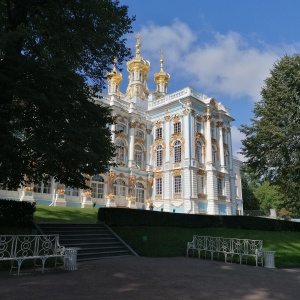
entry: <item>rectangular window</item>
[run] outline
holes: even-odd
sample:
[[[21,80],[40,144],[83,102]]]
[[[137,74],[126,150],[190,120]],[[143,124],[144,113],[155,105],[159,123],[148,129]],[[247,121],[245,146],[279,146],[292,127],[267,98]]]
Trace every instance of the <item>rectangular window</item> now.
[[[202,176],[198,176],[198,192],[199,194],[203,194],[205,193],[204,184],[204,177]]]
[[[174,134],[181,133],[181,122],[177,122],[175,123],[174,124]]]
[[[201,133],[202,129],[201,123],[197,122],[196,125],[196,133]]]
[[[162,178],[157,178],[156,181],[156,195],[162,195]]]
[[[161,128],[156,128],[155,134],[155,138],[157,139],[161,139],[162,137],[162,128],[160,127]]]
[[[175,194],[178,194],[182,192],[181,180],[181,176],[175,176],[174,179],[174,190]]]
[[[217,184],[218,194],[219,196],[223,195],[223,183],[221,178],[218,178],[217,180]]]

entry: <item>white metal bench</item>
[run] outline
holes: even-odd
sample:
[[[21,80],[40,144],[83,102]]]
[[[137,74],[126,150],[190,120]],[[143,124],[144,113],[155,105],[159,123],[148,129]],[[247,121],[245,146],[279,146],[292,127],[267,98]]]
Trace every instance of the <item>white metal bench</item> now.
[[[227,262],[227,256],[231,256],[231,263],[234,256],[238,256],[241,265],[244,256],[247,264],[247,257],[255,257],[256,267],[260,263],[263,267],[263,244],[262,240],[241,239],[235,238],[214,237],[208,236],[200,236],[194,235],[192,242],[187,242],[187,258],[190,250],[197,251],[199,259],[202,252],[206,257],[207,252],[209,252],[211,256],[211,259],[213,259],[215,253],[217,253],[219,259],[219,254],[223,254],[226,262]]]
[[[34,260],[34,268],[37,260],[41,260],[42,264],[42,274],[44,271],[45,263],[48,258],[55,258],[55,268],[57,263],[57,258],[61,258],[65,266],[65,247],[59,245],[59,235],[0,235],[0,261],[11,261],[11,273],[12,271],[14,262],[17,262],[18,274],[19,276],[21,266],[24,260]]]

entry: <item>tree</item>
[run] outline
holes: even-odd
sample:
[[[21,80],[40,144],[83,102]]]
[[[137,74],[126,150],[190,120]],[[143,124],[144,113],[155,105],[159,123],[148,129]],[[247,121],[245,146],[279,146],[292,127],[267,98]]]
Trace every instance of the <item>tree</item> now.
[[[290,56],[286,55],[274,64],[269,77],[265,81],[265,85],[262,89],[261,93],[262,99],[255,104],[254,113],[254,117],[251,121],[252,125],[243,125],[240,130],[247,136],[242,142],[242,153],[247,159],[246,165],[259,178],[267,180],[274,184],[278,185],[287,197],[284,201],[286,208],[295,215],[300,214],[299,190],[300,192],[300,83],[300,54]]]
[[[242,190],[243,198],[243,209],[246,210],[260,210],[260,208],[258,200],[255,196],[254,193],[254,189],[250,182],[251,181],[249,176],[243,171],[242,170],[241,175]]]
[[[22,184],[41,181],[53,176],[56,180],[71,186],[85,187],[85,178],[83,174],[95,174],[105,171],[109,160],[113,156],[114,148],[110,140],[110,133],[107,124],[111,122],[110,111],[91,100],[95,92],[102,90],[106,73],[114,58],[121,62],[130,55],[130,50],[126,47],[123,35],[131,32],[131,24],[134,18],[128,17],[128,6],[119,6],[119,1],[108,0],[0,0],[0,139],[0,182],[13,189]]]

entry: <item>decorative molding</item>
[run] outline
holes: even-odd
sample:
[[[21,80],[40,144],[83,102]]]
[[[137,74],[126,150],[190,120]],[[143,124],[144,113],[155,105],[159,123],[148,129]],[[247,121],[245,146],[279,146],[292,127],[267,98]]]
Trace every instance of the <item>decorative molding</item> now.
[[[224,123],[220,121],[217,122],[217,127],[222,127]]]
[[[88,190],[84,190],[84,193],[83,191],[82,195],[87,198],[91,198],[92,194],[90,189],[86,189]],[[57,191],[57,194],[61,195],[63,194],[59,194]]]
[[[212,116],[211,115],[208,115],[204,116],[204,118],[205,122],[209,122],[212,118]]]
[[[116,123],[117,119],[117,115],[113,115],[112,118],[113,123]]]
[[[107,195],[107,199],[108,198],[112,200],[114,200],[115,197],[113,193],[111,193]]]
[[[180,194],[173,194],[173,199],[181,199],[182,197],[182,195]]]
[[[123,132],[119,132],[121,133],[117,133],[116,136],[117,138],[120,137],[118,138],[122,138],[126,139],[127,138],[127,134]]]
[[[172,173],[173,176],[181,176],[181,169],[176,169],[178,170],[173,170]]]
[[[214,128],[215,127],[215,123],[213,122],[211,122],[211,128]]]
[[[191,115],[194,116],[195,112],[195,110],[193,108],[191,111]]]
[[[174,114],[172,121],[174,123],[182,121],[181,120],[180,116],[176,114],[175,116]]]
[[[24,189],[24,191],[32,192],[33,191],[33,187],[31,186],[25,186]]]
[[[131,122],[129,123],[130,127],[131,128],[135,128],[137,123],[138,122]]]
[[[145,181],[143,177],[142,178],[141,176],[137,178],[137,182],[138,181],[144,182]]]
[[[206,200],[207,199],[207,195],[205,194],[200,193],[199,195],[198,193],[198,199],[201,200]]]
[[[126,176],[122,173],[121,173],[116,176],[120,178],[126,179]]]
[[[197,116],[196,119],[197,122],[202,122],[202,117],[201,116]]]
[[[162,125],[163,125],[161,121],[157,121],[155,124],[155,127],[158,128],[162,127]]]
[[[155,200],[162,200],[162,195],[155,195]]]
[[[223,177],[223,173],[219,172],[217,174],[217,178],[218,178],[222,179]]]
[[[186,109],[184,110],[183,111],[184,116],[187,116],[188,114],[187,110]]]
[[[204,176],[206,173],[206,171],[201,169],[199,169],[197,173],[197,175]]]
[[[170,116],[168,115],[164,117],[165,121],[168,122],[170,121]]]
[[[152,130],[147,128],[146,130],[147,134],[149,134],[150,135],[152,131]]]
[[[135,138],[135,142],[137,143],[144,144],[145,143],[145,139],[141,138]]]
[[[162,178],[162,174],[163,173],[159,172],[154,174],[154,178],[157,179]]]

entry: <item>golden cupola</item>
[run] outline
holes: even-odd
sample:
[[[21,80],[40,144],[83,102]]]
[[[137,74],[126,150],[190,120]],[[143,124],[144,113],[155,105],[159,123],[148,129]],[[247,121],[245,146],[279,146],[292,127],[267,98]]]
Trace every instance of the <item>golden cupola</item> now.
[[[142,58],[140,54],[140,49],[141,45],[140,38],[140,34],[136,35],[137,40],[135,48],[136,48],[136,53],[134,58],[127,62],[127,70],[129,73],[129,83],[126,92],[126,96],[128,100],[132,99],[136,97],[143,100],[148,97],[149,93],[147,84],[148,74],[150,67],[150,62]]]
[[[161,50],[160,55],[160,72],[154,74],[154,80],[156,84],[156,90],[154,93],[156,97],[163,96],[167,94],[168,84],[170,79],[170,75],[164,71],[163,66],[164,61],[163,58],[163,53]]]
[[[116,71],[116,63],[117,61],[115,57],[114,62],[113,69],[112,71],[107,73],[106,76],[108,84],[108,94],[110,95],[114,94],[119,95],[120,93],[120,84],[122,80],[122,74]]]

